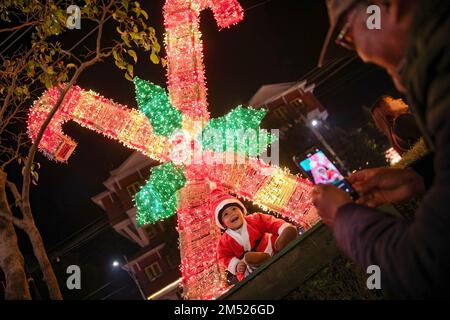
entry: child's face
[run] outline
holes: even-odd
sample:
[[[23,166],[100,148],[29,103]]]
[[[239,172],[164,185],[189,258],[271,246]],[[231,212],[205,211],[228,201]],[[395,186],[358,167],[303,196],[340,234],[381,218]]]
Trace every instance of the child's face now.
[[[238,229],[243,225],[244,219],[243,213],[241,209],[237,206],[230,206],[223,211],[222,216],[222,221],[225,226],[230,229],[234,230]]]

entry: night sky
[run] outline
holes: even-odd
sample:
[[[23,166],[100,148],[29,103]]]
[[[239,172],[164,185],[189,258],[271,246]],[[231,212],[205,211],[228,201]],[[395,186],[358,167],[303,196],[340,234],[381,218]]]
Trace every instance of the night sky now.
[[[241,5],[246,9],[244,21],[229,29],[219,31],[211,12],[207,11],[202,15],[201,28],[203,35],[209,107],[213,117],[223,115],[238,104],[245,104],[260,87],[265,84],[296,81],[315,68],[328,25],[328,19],[324,1],[310,0],[240,0]],[[91,201],[91,197],[106,189],[102,184],[112,170],[119,166],[131,153],[120,144],[72,123],[67,123],[64,128],[65,132],[77,141],[79,145],[67,164],[58,164],[49,161],[39,154],[36,160],[41,163],[39,185],[32,187],[31,202],[36,221],[51,256],[68,245],[72,235],[96,221],[106,218],[106,214]],[[379,94],[394,92],[392,85],[386,74],[377,68],[357,61],[323,82],[316,91],[318,97],[330,113],[330,120],[346,127],[358,127],[358,114],[362,105],[372,103]],[[76,256],[84,262],[88,261],[97,272],[102,270],[107,273],[109,281],[119,281],[119,277],[105,271],[110,270],[111,261],[122,254],[131,252],[136,248],[111,230],[107,229],[60,258],[61,263]],[[89,69],[83,74],[78,83],[83,89],[92,89],[106,97],[131,107],[136,107],[133,84],[126,80],[110,59]],[[159,65],[150,63],[149,54],[138,53],[139,61],[135,69],[135,75],[165,87],[165,70]],[[163,18],[162,14],[163,0],[148,0],[140,2],[149,14],[150,24],[156,28],[159,41],[163,42]],[[68,32],[63,42],[68,44],[77,42],[91,29],[83,29]],[[29,253],[29,245],[21,240],[25,253]]]

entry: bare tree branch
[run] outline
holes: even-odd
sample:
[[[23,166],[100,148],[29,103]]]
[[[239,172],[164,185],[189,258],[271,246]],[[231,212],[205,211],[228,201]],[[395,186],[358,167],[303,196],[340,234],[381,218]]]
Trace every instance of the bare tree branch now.
[[[48,287],[51,299],[62,299],[58,283],[45,249],[42,239],[34,221],[30,200],[30,190],[34,160],[39,145],[50,122],[61,106],[68,92],[74,85],[85,70],[96,63],[112,55],[113,51],[123,47],[124,43],[131,48],[131,43],[146,50],[151,47],[152,39],[140,35],[149,29],[141,19],[128,20],[114,17],[124,32],[134,33],[134,38],[122,38],[123,42],[114,41],[112,46],[102,48],[102,43],[105,23],[114,16],[112,11],[117,12],[126,17],[127,13],[139,17],[138,2],[133,3],[136,8],[122,11],[123,3],[113,0],[98,0],[89,4],[86,13],[98,25],[68,50],[62,50],[60,43],[50,41],[48,37],[54,35],[53,31],[46,25],[37,25],[35,34],[40,40],[32,44],[31,48],[22,51],[21,47],[14,54],[12,59],[7,58],[1,61],[10,61],[0,66],[0,86],[5,89],[0,98],[0,152],[1,160],[0,171],[15,160],[24,160],[22,189],[20,194],[15,185],[8,182],[8,186],[20,208],[22,215],[21,219],[0,211],[0,217],[9,219],[12,223],[26,232],[30,239],[33,247],[33,251],[38,261]],[[23,126],[18,129],[14,125],[26,123],[28,112],[28,105],[43,89],[40,82],[47,87],[58,86],[60,92],[57,100],[46,117],[27,152],[28,156],[24,158],[24,146],[30,145],[30,140],[25,132],[15,132],[22,130]],[[71,53],[73,49],[97,31],[94,48],[88,49],[86,55],[75,55]],[[53,3],[42,3],[37,0],[29,0],[40,4],[40,17],[47,17],[54,12]],[[78,66],[74,71],[67,84],[58,85],[68,79],[69,73],[68,62],[78,61]],[[120,53],[120,60],[115,56],[117,66],[122,69],[129,64]],[[24,14],[23,20],[19,16],[17,21],[26,21],[32,15]],[[133,77],[131,73],[126,75],[127,79]],[[142,32],[135,32],[136,28],[141,28]],[[13,28],[19,29],[24,27],[17,26]],[[134,22],[139,20],[139,24]]]
[[[3,121],[3,114],[5,113],[6,109],[9,105],[9,102],[13,93],[14,93],[16,83],[18,76],[22,71],[25,67],[28,59],[33,52],[35,51],[32,47],[21,59],[19,66],[14,72],[15,76],[13,77],[11,86],[8,88],[8,92],[4,101],[1,109],[0,110],[0,123],[4,122]]]
[[[6,181],[7,185],[11,191],[14,197],[16,202],[19,203],[20,203],[21,197],[15,184],[12,182],[8,180]]]
[[[26,228],[24,222],[20,219],[12,215],[7,213],[2,210],[0,210],[0,218],[4,218],[6,221],[11,222],[17,227],[23,230]]]

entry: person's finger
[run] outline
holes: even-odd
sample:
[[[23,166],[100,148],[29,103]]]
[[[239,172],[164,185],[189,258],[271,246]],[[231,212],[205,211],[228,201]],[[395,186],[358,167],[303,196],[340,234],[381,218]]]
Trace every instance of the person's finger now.
[[[358,185],[358,192],[363,194],[370,193],[372,190],[377,188],[378,186],[379,188],[380,180],[380,176],[378,175],[376,175]]]
[[[352,186],[353,188],[360,196],[364,194],[364,193],[361,186]]]
[[[368,206],[370,208],[375,208],[379,206],[379,205],[376,200],[371,200],[365,205]]]
[[[366,177],[368,174],[367,170],[360,170],[362,171],[358,171],[350,175],[347,179],[351,184],[361,181],[363,181],[367,178]]]
[[[364,193],[359,193],[359,197],[356,201],[357,204],[366,205],[371,201],[374,196],[372,193],[362,194]]]
[[[355,182],[351,184],[354,189],[360,189],[362,184],[364,183],[360,181],[356,181],[358,182]]]

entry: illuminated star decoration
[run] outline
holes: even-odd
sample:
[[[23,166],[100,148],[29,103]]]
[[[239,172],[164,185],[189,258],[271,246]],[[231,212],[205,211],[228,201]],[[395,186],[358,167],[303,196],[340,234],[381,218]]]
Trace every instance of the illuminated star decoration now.
[[[239,106],[223,117],[209,120],[198,140],[202,141],[204,148],[217,152],[233,152],[248,156],[256,156],[264,152],[275,137],[268,134],[266,130],[260,129],[260,124],[267,111],[263,109],[244,108]],[[184,186],[186,181],[182,168],[176,168],[171,161],[170,163],[155,167],[151,169],[151,178],[143,188],[136,194],[135,199],[137,210],[136,220],[139,227],[144,224],[151,224],[169,217],[175,214],[177,209],[176,192]],[[135,77],[136,98],[139,110],[147,116],[156,134],[168,137],[172,135],[176,130],[181,128],[182,114],[172,106],[164,89],[158,86]],[[256,133],[243,140],[245,132]],[[219,133],[221,143],[217,143],[217,138],[211,133]],[[228,139],[232,139],[232,150],[226,150],[230,145]]]
[[[167,137],[170,137],[176,129],[181,129],[182,115],[180,111],[172,106],[164,89],[158,86],[135,77],[134,80],[136,94],[136,98],[138,105],[140,111],[147,116],[152,125],[154,133]]]
[[[138,223],[149,223],[167,218],[177,210],[183,294],[186,299],[215,299],[229,289],[224,277],[225,273],[216,258],[216,248],[221,235],[212,217],[210,205],[210,184],[214,183],[230,193],[247,200],[265,209],[279,214],[308,229],[318,221],[318,215],[312,211],[311,195],[312,185],[308,180],[290,174],[287,170],[266,164],[255,158],[274,138],[258,128],[265,111],[239,107],[223,117],[209,121],[200,27],[200,11],[211,8],[220,28],[228,27],[243,20],[243,10],[236,0],[167,0],[164,7],[164,22],[166,30],[167,74],[168,94],[160,87],[135,79],[136,97],[140,110],[131,109],[107,99],[92,91],[86,91],[76,86],[69,90],[60,107],[45,131],[38,149],[51,159],[65,163],[76,147],[76,142],[62,132],[62,123],[72,120],[84,127],[121,142],[126,146],[162,163],[153,169],[149,181],[136,196]],[[60,88],[54,87],[46,91],[30,110],[28,121],[28,134],[34,141],[41,126],[60,95]],[[187,160],[200,149],[201,163],[181,160],[174,156],[174,150],[183,145],[183,138],[175,138],[180,130],[188,131],[193,141],[187,140]],[[243,154],[246,158],[244,163],[207,162],[202,159],[218,159],[230,153]],[[215,132],[222,137],[233,139],[232,150],[225,150],[225,145],[213,143],[210,135]],[[239,132],[254,128],[255,136],[242,140]],[[202,124],[199,131],[195,126],[198,121]],[[229,129],[239,129],[228,136]]]
[[[176,192],[185,185],[186,179],[181,168],[175,167],[172,162],[168,162],[168,163],[152,168],[150,178],[147,182],[136,195],[134,199],[137,207],[136,221],[138,225],[151,224],[159,220],[163,220],[173,215],[177,209],[177,203]]]

